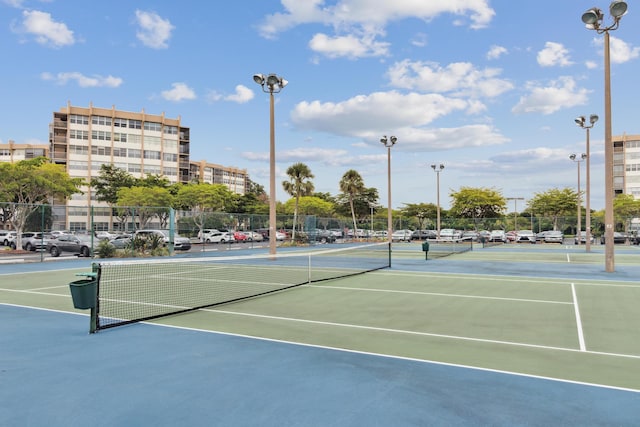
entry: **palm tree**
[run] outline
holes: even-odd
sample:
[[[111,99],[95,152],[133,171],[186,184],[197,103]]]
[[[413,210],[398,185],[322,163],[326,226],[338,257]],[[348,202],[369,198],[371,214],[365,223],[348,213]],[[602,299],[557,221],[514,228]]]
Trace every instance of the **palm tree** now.
[[[348,196],[352,217],[354,229],[354,238],[357,234],[357,229],[354,205],[354,200],[355,196],[361,193],[365,189],[363,180],[360,174],[354,170],[348,170],[341,179],[339,185],[341,191]]]
[[[311,195],[315,189],[313,183],[309,180],[315,177],[314,176],[308,166],[304,163],[298,162],[289,167],[286,172],[290,179],[282,183],[284,189],[290,196],[295,197],[294,218],[293,223],[292,238],[295,242],[295,234],[296,230],[298,209],[300,197],[303,196]]]

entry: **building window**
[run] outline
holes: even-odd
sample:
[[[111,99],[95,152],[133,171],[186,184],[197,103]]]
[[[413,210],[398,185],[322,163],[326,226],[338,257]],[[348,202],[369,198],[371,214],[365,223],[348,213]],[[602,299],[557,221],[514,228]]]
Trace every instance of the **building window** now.
[[[111,126],[111,119],[110,117],[98,116],[92,116],[92,124],[96,125]]]
[[[161,154],[159,151],[145,150],[144,151],[144,157],[145,159],[149,159],[160,160],[161,158]]]
[[[147,174],[152,174],[159,175],[161,172],[160,166],[149,165],[145,165],[144,169],[144,173]]]
[[[74,129],[70,129],[70,139],[89,140],[88,135],[89,137],[88,131],[78,130]]]
[[[154,131],[160,132],[162,130],[162,126],[160,123],[152,122],[144,122],[144,128],[145,130]]]
[[[171,153],[165,153],[167,152],[163,153],[163,160],[167,162],[177,162],[177,154]]]
[[[141,168],[140,164],[130,163],[128,164],[127,165],[127,171],[130,173],[139,173],[141,172]]]
[[[111,132],[99,131],[92,130],[92,139],[94,140],[111,141]]]
[[[69,152],[70,154],[83,155],[88,155],[88,146],[71,145],[69,147]]]
[[[128,157],[131,158],[141,158],[141,150],[135,149],[129,149],[128,152]]]
[[[114,132],[113,135],[113,141],[116,142],[127,142],[127,134]]]
[[[69,122],[72,123],[77,124],[88,125],[89,121],[88,120],[88,116],[79,115],[75,115],[73,114],[69,116]]]
[[[128,127],[131,129],[141,129],[142,127],[142,123],[140,120],[136,120],[131,119],[129,122]]]
[[[87,223],[85,222],[73,222],[73,221],[68,224],[70,224],[69,227],[70,231],[86,231],[87,229]]]
[[[177,135],[178,133],[178,128],[175,126],[171,126],[165,125],[163,129],[164,133],[166,134],[173,135]]]
[[[113,124],[115,128],[116,127],[126,128],[128,124],[128,119],[116,118],[113,120]]]
[[[127,149],[125,148],[113,148],[113,156],[116,157],[127,157]]]
[[[109,147],[96,146],[92,146],[92,154],[95,155],[110,156],[111,154],[111,148]]]

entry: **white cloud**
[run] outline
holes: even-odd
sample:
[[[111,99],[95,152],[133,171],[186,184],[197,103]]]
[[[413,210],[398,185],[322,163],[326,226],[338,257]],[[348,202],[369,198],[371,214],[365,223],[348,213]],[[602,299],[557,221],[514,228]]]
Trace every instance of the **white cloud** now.
[[[412,90],[429,91],[441,93],[449,92],[456,95],[463,95],[489,97],[495,97],[513,88],[513,84],[507,80],[496,78],[502,71],[496,68],[487,68],[483,70],[477,70],[472,63],[452,63],[443,68],[437,63],[405,60],[392,65],[387,73],[391,86]]]
[[[333,37],[319,33],[314,35],[309,43],[309,48],[315,52],[320,53],[330,58],[346,57],[351,58],[356,58],[388,55],[388,51],[389,43],[375,41],[371,35],[359,38],[354,35],[338,36]]]
[[[418,33],[412,38],[411,43],[413,45],[417,47],[423,47],[427,46],[428,42],[428,38],[426,34],[422,33]]]
[[[512,112],[517,114],[522,113],[541,113],[546,115],[551,114],[562,109],[587,104],[587,96],[589,92],[587,89],[577,87],[576,83],[572,77],[562,77],[552,82],[545,88],[536,82],[527,82],[527,89],[529,94],[521,97],[517,105],[513,107]]]
[[[124,82],[121,78],[110,76],[99,76],[101,75],[86,76],[78,72],[66,72],[54,74],[46,72],[41,74],[41,78],[46,81],[54,81],[60,85],[65,85],[70,81],[74,81],[81,87],[109,87],[113,88],[118,87]]]
[[[505,47],[496,45],[492,45],[486,56],[488,60],[497,59],[501,56],[508,53],[508,51]]]
[[[237,85],[235,89],[236,91],[234,94],[226,96],[224,99],[228,101],[235,102],[240,104],[245,103],[254,98],[254,92],[250,89],[243,85]]]
[[[610,59],[611,63],[624,63],[637,58],[640,56],[640,47],[634,47],[622,40],[613,36],[610,36]],[[594,45],[603,48],[603,38],[594,39]]]
[[[66,24],[54,21],[49,13],[32,10],[33,11],[26,10],[22,13],[24,18],[22,31],[34,35],[38,43],[44,45],[49,45],[57,48],[69,45],[73,45],[75,42],[73,31],[69,30]]]
[[[156,49],[161,49],[168,48],[168,40],[170,39],[172,30],[175,28],[168,19],[164,19],[154,12],[148,12],[136,10],[135,14],[137,23],[140,27],[136,34],[137,37],[145,46]]]
[[[538,52],[537,58],[538,64],[544,67],[557,66],[565,67],[574,64],[570,59],[568,50],[560,43],[551,42],[547,42],[544,49]]]
[[[598,67],[598,64],[594,61],[587,61],[586,60],[585,65],[588,69],[594,69]]]
[[[327,5],[324,0],[281,0],[285,12],[267,15],[259,29],[262,35],[268,38],[301,24],[321,24],[338,28],[360,27],[361,28],[372,27],[383,28],[387,23],[410,18],[415,18],[428,21],[442,14],[451,14],[457,17],[454,25],[461,25],[464,20],[471,20],[468,24],[471,28],[483,28],[487,26],[495,14],[486,0],[431,1],[399,0],[380,2],[374,2],[358,0],[338,0],[334,5]]]
[[[172,89],[170,90],[162,91],[161,94],[164,99],[169,101],[173,101],[192,100],[196,98],[195,92],[184,83],[179,82],[172,84]]]

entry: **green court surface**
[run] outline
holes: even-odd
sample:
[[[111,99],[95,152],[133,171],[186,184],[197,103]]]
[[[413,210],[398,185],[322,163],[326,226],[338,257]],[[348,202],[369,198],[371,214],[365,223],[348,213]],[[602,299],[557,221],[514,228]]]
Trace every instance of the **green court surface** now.
[[[476,245],[472,251],[426,261],[418,243],[393,245],[392,268],[356,276],[307,285],[269,295],[158,319],[153,323],[317,346],[477,368],[636,391],[640,391],[640,252],[636,246],[616,250],[616,273],[604,273],[602,247],[586,253],[583,247],[536,245],[508,245],[486,248]],[[87,271],[76,263],[68,270],[3,273],[0,265],[0,303],[65,311],[76,311],[72,307],[68,283],[76,278],[75,273]],[[96,334],[118,334],[117,328]],[[259,284],[262,279],[256,274],[251,280]]]

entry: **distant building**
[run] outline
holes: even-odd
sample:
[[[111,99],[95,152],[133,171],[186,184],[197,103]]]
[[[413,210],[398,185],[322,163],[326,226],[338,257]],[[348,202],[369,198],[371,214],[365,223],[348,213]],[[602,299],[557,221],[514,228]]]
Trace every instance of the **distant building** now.
[[[113,165],[126,171],[138,179],[150,174],[165,176],[171,183],[187,183],[197,176],[202,182],[223,183],[236,193],[245,194],[248,176],[245,170],[190,161],[190,128],[182,126],[180,117],[174,119],[159,115],[148,114],[143,111],[139,113],[93,107],[76,107],[69,104],[53,114],[53,119],[49,131],[49,155],[53,163],[64,165],[70,176],[82,178],[87,182],[98,176],[102,165]],[[53,229],[86,230],[110,230],[114,228],[114,222],[110,211],[105,203],[98,202],[95,198],[95,192],[84,188],[85,194],[76,194],[63,206],[54,207]],[[92,224],[88,206],[94,207],[94,219]]]
[[[190,180],[204,183],[215,184],[223,184],[229,188],[233,192],[239,194],[245,194],[248,188],[249,178],[246,169],[240,169],[233,167],[227,167],[216,164],[208,163],[204,160],[198,162],[190,161]]]
[[[625,194],[631,195],[636,199],[640,199],[640,135],[628,135],[624,134],[620,136],[613,136],[612,141],[614,150],[613,167],[613,177],[614,195]]]
[[[49,157],[49,145],[39,144],[17,144],[10,139],[7,144],[0,144],[0,162],[11,162],[11,163],[43,156],[45,157]]]

